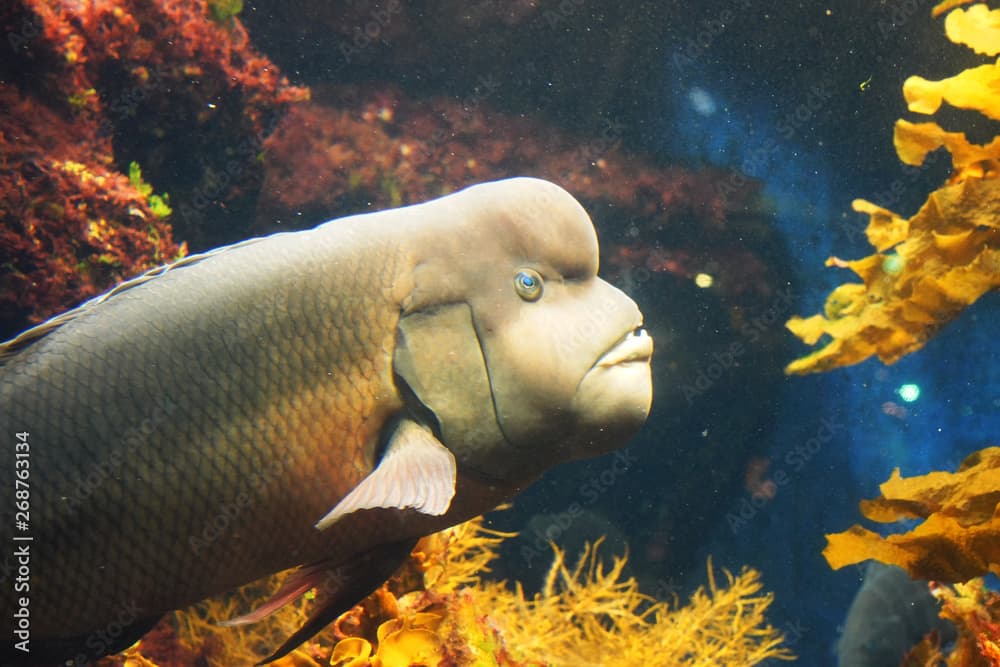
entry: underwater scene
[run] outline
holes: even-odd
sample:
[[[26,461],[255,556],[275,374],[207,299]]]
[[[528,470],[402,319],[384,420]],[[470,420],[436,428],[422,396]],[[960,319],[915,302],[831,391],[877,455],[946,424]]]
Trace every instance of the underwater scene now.
[[[1000,4],[961,0],[602,2],[595,0],[287,0],[3,0],[0,4],[0,353],[0,612],[0,667],[177,667],[726,666],[794,664],[837,667],[1000,667],[1000,347]]]

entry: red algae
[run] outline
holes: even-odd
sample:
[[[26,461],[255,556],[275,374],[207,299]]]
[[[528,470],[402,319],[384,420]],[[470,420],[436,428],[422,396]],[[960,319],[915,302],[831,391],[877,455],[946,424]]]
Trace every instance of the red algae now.
[[[138,85],[149,84],[153,72],[162,79],[179,82],[197,78],[201,92],[206,98],[222,89],[239,89],[245,97],[245,115],[261,130],[262,114],[268,107],[308,98],[308,89],[291,86],[275,65],[252,48],[246,31],[237,19],[219,23],[211,18],[210,3],[206,0],[168,0],[152,3],[123,0],[106,0],[82,3],[24,0],[23,4],[41,28],[42,51],[53,58],[47,72],[46,86],[63,94],[63,98],[83,113],[100,114],[109,103],[100,96],[101,68],[112,62],[129,73]]]
[[[103,291],[123,279],[184,254],[186,246],[175,243],[166,198],[150,196],[149,187],[123,173],[134,160],[147,168],[157,153],[135,148],[144,141],[161,147],[170,136],[188,136],[209,122],[204,110],[225,104],[234,122],[215,124],[213,141],[236,143],[240,136],[264,136],[287,104],[308,98],[308,89],[291,86],[269,60],[255,51],[238,19],[214,20],[207,0],[56,2],[25,0],[0,8],[0,25],[6,27],[14,53],[9,76],[0,86],[0,106],[7,110],[0,121],[0,253],[6,258],[0,276],[0,321],[9,334]]]
[[[8,110],[0,119],[0,254],[7,258],[0,276],[0,319],[38,321],[68,306],[97,294],[116,282],[183,254],[185,248],[173,242],[171,226],[150,207],[149,200],[127,177],[113,169],[109,139],[92,136],[77,137],[75,124],[57,113],[22,97],[7,85],[0,85],[0,105]]]

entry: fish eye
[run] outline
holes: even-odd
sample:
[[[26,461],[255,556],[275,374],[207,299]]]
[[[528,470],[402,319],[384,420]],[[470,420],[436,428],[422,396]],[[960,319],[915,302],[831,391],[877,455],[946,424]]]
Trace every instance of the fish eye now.
[[[527,301],[536,301],[541,297],[543,280],[539,273],[530,269],[521,269],[514,275],[514,282],[515,290],[521,298]]]

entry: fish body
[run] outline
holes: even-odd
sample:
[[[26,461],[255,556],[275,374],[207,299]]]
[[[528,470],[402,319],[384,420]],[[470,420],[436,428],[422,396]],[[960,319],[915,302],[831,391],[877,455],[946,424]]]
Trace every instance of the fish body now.
[[[22,432],[30,468],[30,518],[20,537],[30,536],[30,657],[18,650],[0,656],[32,665],[43,659],[94,658],[119,647],[92,640],[110,627],[145,628],[161,614],[285,569],[303,566],[278,604],[318,582],[321,572],[349,573],[338,604],[350,606],[389,575],[414,539],[490,510],[559,462],[604,453],[624,443],[649,412],[651,340],[642,332],[639,310],[629,298],[597,277],[597,242],[591,222],[577,202],[558,186],[535,179],[513,179],[470,188],[425,204],[331,221],[314,229],[257,239],[201,255],[143,276],[0,347],[0,431],[9,439]],[[5,624],[23,606],[12,586],[0,589]],[[14,467],[0,467],[2,488],[14,488]],[[14,516],[3,515],[4,531],[15,526]]]
[[[902,664],[907,653],[932,631],[937,633],[942,645],[946,645],[955,639],[955,627],[950,621],[939,616],[939,605],[929,590],[927,581],[914,580],[900,567],[872,561],[867,566],[863,583],[852,601],[843,625],[843,630],[836,647],[839,667],[896,667]]]

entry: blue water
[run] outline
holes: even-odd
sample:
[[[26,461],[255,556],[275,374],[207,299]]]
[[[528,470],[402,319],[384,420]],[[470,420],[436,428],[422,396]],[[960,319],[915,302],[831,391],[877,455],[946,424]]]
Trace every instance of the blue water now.
[[[819,375],[788,378],[774,401],[776,429],[766,436],[772,478],[783,480],[774,501],[759,508],[749,503],[749,494],[717,520],[703,554],[714,554],[716,564],[736,569],[745,563],[761,569],[767,589],[776,592],[771,621],[783,629],[803,665],[836,665],[834,646],[849,603],[861,581],[862,569],[854,566],[834,573],[821,556],[825,533],[840,531],[861,520],[856,502],[878,495],[877,486],[898,466],[905,476],[955,468],[966,455],[989,444],[1000,429],[1000,370],[989,361],[996,350],[994,332],[1000,319],[1000,296],[983,298],[921,350],[888,367],[876,360]],[[906,195],[893,203],[897,211],[910,216],[940,169],[923,174],[899,166],[875,179],[852,177],[852,169],[825,147],[838,140],[827,109],[803,92],[800,100],[776,100],[767,86],[737,85],[722,66],[674,68],[664,104],[671,109],[669,125],[662,126],[662,151],[693,163],[729,166],[765,182],[764,196],[773,208],[774,222],[787,241],[798,286],[794,311],[806,316],[821,311],[827,293],[838,284],[856,280],[849,271],[823,267],[830,254],[852,259],[872,253],[862,234],[866,219],[849,209],[855,196],[876,199],[898,178],[908,184]],[[872,149],[883,161],[892,159],[891,128],[886,126],[881,144]],[[919,397],[908,403],[899,390],[907,384],[919,388]],[[789,122],[789,108],[802,112]]]

